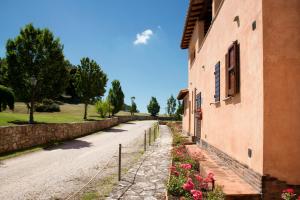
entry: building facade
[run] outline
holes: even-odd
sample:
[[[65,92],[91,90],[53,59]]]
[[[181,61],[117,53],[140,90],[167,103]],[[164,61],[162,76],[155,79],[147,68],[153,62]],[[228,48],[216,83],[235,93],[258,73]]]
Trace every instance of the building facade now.
[[[245,168],[241,170],[241,176],[248,174],[257,178],[249,181],[255,187],[263,192],[267,186],[267,180],[276,180],[278,184],[300,185],[300,0],[190,0],[180,48],[188,50],[188,88],[179,92],[178,99],[184,100],[183,131],[187,134],[193,136],[200,146],[212,149],[239,163]]]

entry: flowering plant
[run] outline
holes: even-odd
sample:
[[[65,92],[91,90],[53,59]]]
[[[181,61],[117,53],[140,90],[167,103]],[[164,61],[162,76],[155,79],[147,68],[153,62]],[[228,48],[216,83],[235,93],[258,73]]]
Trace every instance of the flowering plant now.
[[[291,200],[296,199],[296,195],[293,189],[292,188],[288,188],[288,189],[283,190],[281,196],[282,199],[287,200]],[[300,200],[300,196],[299,195],[298,200]]]

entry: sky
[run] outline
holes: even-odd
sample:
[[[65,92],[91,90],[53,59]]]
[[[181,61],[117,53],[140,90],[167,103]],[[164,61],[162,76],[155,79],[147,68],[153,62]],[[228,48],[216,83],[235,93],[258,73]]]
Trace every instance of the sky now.
[[[122,88],[125,95],[125,103],[130,104],[130,99],[133,95],[140,112],[147,112],[147,106],[152,96],[156,97],[161,107],[161,114],[166,113],[166,103],[171,94],[177,96],[179,90],[187,87],[187,51],[180,49],[180,44],[188,2],[188,0],[67,0],[0,0],[0,57],[4,57],[6,41],[17,36],[24,25],[31,23],[36,27],[50,29],[64,46],[64,55],[73,65],[79,65],[81,57],[88,57],[96,61],[108,76],[107,92],[110,87],[112,80],[117,79],[121,82]]]

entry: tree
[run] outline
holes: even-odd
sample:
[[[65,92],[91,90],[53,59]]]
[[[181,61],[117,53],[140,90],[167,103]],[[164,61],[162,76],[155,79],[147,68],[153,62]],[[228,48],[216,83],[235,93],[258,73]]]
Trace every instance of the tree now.
[[[0,57],[0,85],[2,85],[7,86],[8,84],[8,71],[6,59],[1,59]]]
[[[8,77],[10,85],[13,89],[18,100],[24,102],[30,110],[29,122],[34,123],[33,115],[35,102],[47,98],[56,98],[64,91],[68,81],[68,73],[66,69],[66,64],[63,53],[63,46],[58,38],[54,38],[54,34],[47,29],[35,28],[31,23],[22,28],[19,35],[14,39],[8,39],[6,46],[6,50],[8,70]]]
[[[178,105],[175,115],[176,120],[181,120],[182,119],[183,111],[184,113],[184,108],[183,103],[180,103],[182,102],[178,100]]]
[[[155,97],[151,97],[151,99],[149,105],[147,106],[148,112],[152,115],[150,116],[155,116],[159,113],[160,109],[160,105],[158,103],[156,98]]]
[[[131,97],[131,101],[130,112],[133,117],[134,113],[138,112],[137,111],[137,106],[135,102],[135,97]]]
[[[77,66],[73,65],[68,61],[67,62],[67,67],[69,75],[69,81],[68,85],[65,90],[65,94],[71,96],[72,101],[77,100],[78,100],[78,95],[76,93],[76,78]]]
[[[176,101],[174,97],[173,96],[172,94],[169,99],[167,101],[167,112],[169,116],[171,116],[175,113],[176,107]]]
[[[120,82],[117,80],[113,80],[112,83],[112,87],[109,91],[108,98],[109,101],[113,107],[112,111],[112,115],[116,114],[118,112],[123,108],[124,102],[124,94],[122,90]]]
[[[0,85],[0,113],[3,109],[4,111],[7,107],[8,105],[9,109],[13,110],[14,108],[14,102],[15,100],[13,91],[9,88],[2,85]]]
[[[88,105],[94,97],[99,96],[103,96],[105,92],[105,88],[108,80],[106,75],[95,61],[90,59],[86,57],[81,59],[81,64],[77,66],[76,79],[76,92],[79,97],[84,104],[84,117],[83,117],[86,121],[87,117],[87,107]]]

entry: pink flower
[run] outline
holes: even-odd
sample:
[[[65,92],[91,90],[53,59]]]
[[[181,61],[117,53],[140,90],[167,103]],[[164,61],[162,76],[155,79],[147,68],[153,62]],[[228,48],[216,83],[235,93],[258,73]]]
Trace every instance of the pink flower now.
[[[181,164],[180,167],[184,169],[187,169],[188,170],[192,168],[192,165],[190,164]]]
[[[197,181],[201,183],[203,180],[202,176],[198,175],[194,175]]]
[[[170,168],[170,170],[171,172],[176,170],[176,166],[172,165]]]
[[[191,190],[191,194],[193,195],[194,200],[202,200],[202,192],[198,190]]]
[[[287,188],[289,189],[284,190],[284,193],[294,194],[294,190],[291,188]]]
[[[182,186],[184,190],[188,191],[192,191],[190,190],[194,189],[194,183],[193,183],[191,178],[188,178],[187,182],[184,184],[182,185],[184,186]]]
[[[178,177],[179,176],[179,172],[175,170],[171,172],[171,174],[177,176]]]

